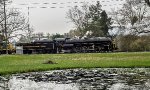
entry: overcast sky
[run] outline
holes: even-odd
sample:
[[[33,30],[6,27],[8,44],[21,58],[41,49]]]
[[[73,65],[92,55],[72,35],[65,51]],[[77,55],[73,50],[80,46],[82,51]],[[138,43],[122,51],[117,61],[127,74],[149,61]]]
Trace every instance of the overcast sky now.
[[[77,6],[81,6],[82,4],[82,2],[89,2],[91,4],[96,4],[94,3],[98,0],[11,0],[13,1],[12,6],[16,8],[20,8],[19,10],[23,13],[24,13],[27,18],[28,16],[28,11],[27,7],[33,7],[29,9],[29,18],[31,26],[35,29],[35,32],[41,32],[53,34],[55,33],[59,33],[61,34],[69,32],[69,30],[74,28],[74,26],[68,21],[70,20],[66,18],[66,13],[68,10],[70,8],[77,5]],[[126,0],[99,0],[103,7],[102,8],[107,11],[110,11],[111,8],[120,8],[122,3]]]

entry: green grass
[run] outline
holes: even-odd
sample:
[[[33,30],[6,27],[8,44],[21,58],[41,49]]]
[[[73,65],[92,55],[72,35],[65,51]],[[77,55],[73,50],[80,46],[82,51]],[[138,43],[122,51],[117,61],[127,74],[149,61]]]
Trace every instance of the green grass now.
[[[91,53],[73,54],[43,54],[25,55],[0,55],[0,74],[2,75],[7,74],[18,73],[34,71],[40,71],[49,70],[60,69],[79,68],[118,68],[123,68],[146,67],[150,67],[150,52],[132,52],[128,53]],[[44,62],[49,61],[49,60],[54,62],[58,64],[43,64]]]

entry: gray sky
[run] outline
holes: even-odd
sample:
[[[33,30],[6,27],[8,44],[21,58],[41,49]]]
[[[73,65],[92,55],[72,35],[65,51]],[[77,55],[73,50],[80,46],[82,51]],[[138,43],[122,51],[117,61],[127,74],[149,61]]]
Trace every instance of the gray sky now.
[[[66,18],[66,13],[68,10],[70,8],[77,5],[77,6],[81,6],[82,4],[82,2],[90,2],[88,3],[93,4],[98,0],[12,0],[13,2],[12,6],[15,8],[20,8],[19,10],[23,13],[24,13],[27,18],[28,16],[28,11],[27,7],[34,7],[29,9],[29,18],[31,26],[35,29],[35,32],[41,32],[53,34],[54,33],[59,33],[61,34],[69,32],[70,29],[73,29],[73,24],[68,21],[70,20]],[[102,8],[107,11],[110,11],[111,8],[119,8],[121,7],[120,3],[121,4],[126,0],[99,0],[103,7]],[[42,7],[47,7],[45,8],[40,8]],[[57,8],[52,8],[55,7]]]

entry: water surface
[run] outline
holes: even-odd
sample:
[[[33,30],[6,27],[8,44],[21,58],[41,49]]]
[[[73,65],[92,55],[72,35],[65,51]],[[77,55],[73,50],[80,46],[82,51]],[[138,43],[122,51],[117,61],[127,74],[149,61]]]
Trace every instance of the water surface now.
[[[95,68],[91,69],[75,69],[59,70],[40,72],[35,72],[19,74],[12,75],[7,82],[9,82],[5,85],[7,89],[14,90],[150,90],[150,68]],[[1,87],[0,90],[4,90],[5,89]]]

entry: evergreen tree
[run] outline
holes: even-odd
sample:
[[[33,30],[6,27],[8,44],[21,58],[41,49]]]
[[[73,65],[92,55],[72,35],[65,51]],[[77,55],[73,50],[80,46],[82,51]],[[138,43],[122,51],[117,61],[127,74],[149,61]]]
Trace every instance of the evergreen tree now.
[[[104,11],[99,12],[101,13],[97,12],[98,13],[94,15],[96,16],[92,17],[92,22],[90,26],[89,27],[89,28],[92,32],[92,36],[98,37],[107,36],[108,36],[108,31],[110,27],[111,23],[111,18],[108,18],[107,13]]]
[[[110,27],[111,23],[111,18],[108,18],[107,13],[104,11],[102,11],[100,20],[99,23],[100,21],[100,26],[101,26],[100,30],[102,30],[104,36],[107,36],[108,35],[108,31]]]
[[[86,35],[89,37],[101,37],[106,36],[108,35],[108,31],[110,27],[111,23],[111,19],[109,17],[108,19],[107,13],[103,10],[100,8],[102,7],[99,1],[98,0],[96,5],[91,5],[87,6],[89,5],[84,6],[84,8],[80,10],[80,8],[75,7],[69,10],[69,12],[67,14],[69,19],[75,24],[77,28],[75,29],[77,30],[81,33],[83,34],[79,36],[81,37],[87,34],[87,32],[93,32],[89,34],[91,35]]]

